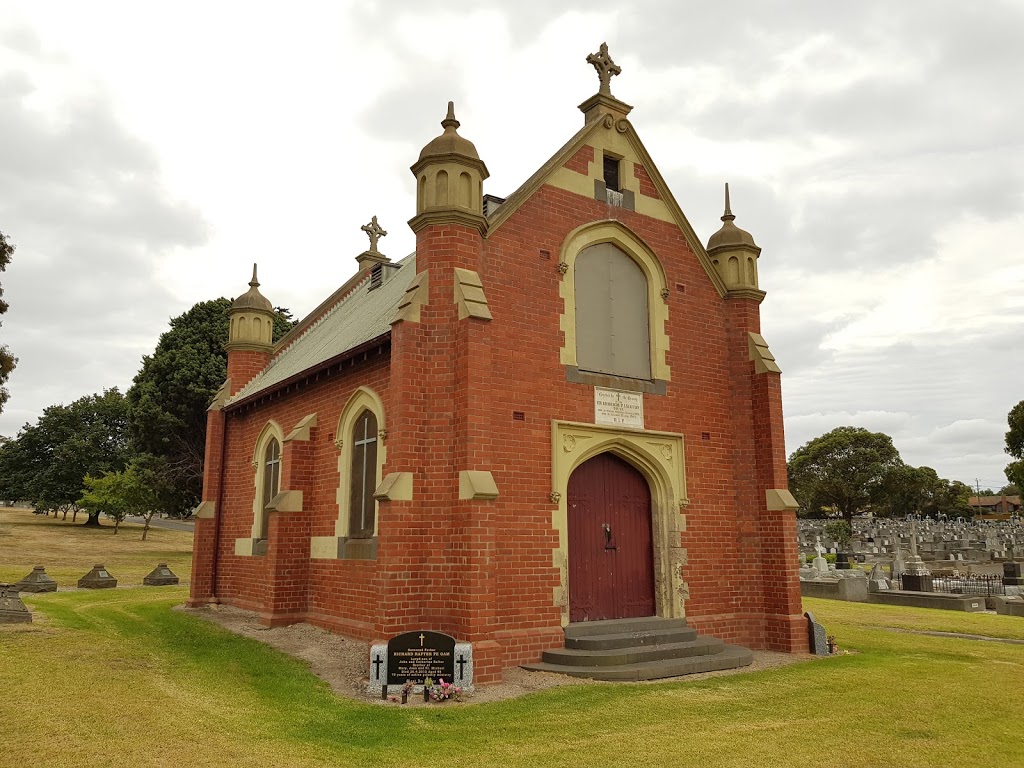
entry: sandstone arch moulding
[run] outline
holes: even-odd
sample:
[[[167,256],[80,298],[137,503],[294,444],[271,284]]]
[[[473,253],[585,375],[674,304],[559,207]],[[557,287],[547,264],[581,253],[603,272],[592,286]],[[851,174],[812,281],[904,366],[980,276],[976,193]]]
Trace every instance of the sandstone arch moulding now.
[[[566,236],[562,246],[559,270],[562,274],[559,293],[563,301],[563,311],[560,318],[560,327],[564,335],[564,344],[560,351],[560,360],[563,365],[574,367],[578,365],[576,338],[575,260],[585,248],[603,243],[612,243],[639,265],[647,280],[650,345],[651,375],[654,380],[669,381],[671,377],[667,359],[669,340],[666,329],[668,322],[668,305],[664,297],[668,289],[667,278],[662,264],[652,249],[636,234],[620,222],[612,220],[587,223],[575,229]]]
[[[254,469],[254,483],[252,509],[253,521],[250,538],[240,538],[235,540],[235,555],[249,555],[260,554],[261,545],[264,552],[266,544],[260,539],[263,523],[263,516],[267,514],[263,506],[271,500],[262,498],[262,492],[265,468],[262,459],[267,446],[271,439],[276,439],[281,447],[284,443],[284,432],[277,422],[272,419],[267,422],[262,430],[255,444],[252,460],[252,465]]]
[[[335,433],[335,446],[338,450],[337,468],[339,475],[339,483],[336,493],[337,514],[334,536],[312,536],[310,556],[314,559],[336,559],[344,555],[346,539],[350,536],[349,517],[351,467],[353,451],[351,434],[356,421],[365,409],[371,411],[377,420],[378,436],[374,487],[379,486],[382,480],[382,470],[386,460],[386,422],[384,405],[379,395],[370,387],[360,386],[353,393],[340,414]],[[377,519],[374,515],[374,538],[376,534]]]
[[[689,502],[686,491],[684,437],[676,433],[625,429],[557,420],[552,422],[552,484],[551,501],[557,505],[552,514],[552,524],[558,535],[558,546],[553,552],[553,565],[559,569],[559,586],[554,589],[554,604],[560,608],[563,627],[569,623],[568,530],[567,488],[570,475],[583,462],[603,452],[611,452],[628,462],[644,475],[651,488],[654,574],[657,615],[664,617],[681,617],[685,616],[684,603],[689,594],[682,570],[686,564],[686,552],[680,545],[680,535],[685,529],[685,509]]]

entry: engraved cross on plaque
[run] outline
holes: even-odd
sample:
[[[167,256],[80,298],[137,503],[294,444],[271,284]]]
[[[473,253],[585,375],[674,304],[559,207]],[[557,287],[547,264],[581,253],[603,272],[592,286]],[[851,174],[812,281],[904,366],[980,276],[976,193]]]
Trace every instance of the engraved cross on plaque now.
[[[423,647],[424,640],[425,638],[424,634],[421,633],[419,636],[420,644],[421,647]]]
[[[374,215],[370,223],[361,227],[361,230],[367,233],[370,239],[370,244],[369,253],[379,253],[378,248],[378,239],[389,234],[378,224],[376,215]]]
[[[464,666],[467,662],[463,654],[460,654],[458,659],[456,662],[459,667],[459,679],[461,682],[464,678]]]
[[[610,87],[610,79],[613,75],[617,75],[621,74],[621,68],[615,64],[608,52],[608,48],[607,43],[602,42],[598,53],[588,55],[586,62],[593,65],[598,74],[600,83],[599,93],[607,96],[611,96]]]
[[[372,663],[374,667],[374,673],[375,679],[380,680],[380,667],[383,661],[379,653],[374,659]]]

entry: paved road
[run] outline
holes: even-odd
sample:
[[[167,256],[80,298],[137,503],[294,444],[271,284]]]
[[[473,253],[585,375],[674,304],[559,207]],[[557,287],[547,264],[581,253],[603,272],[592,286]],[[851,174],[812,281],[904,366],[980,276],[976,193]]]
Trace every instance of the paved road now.
[[[149,525],[153,528],[160,528],[190,532],[194,532],[194,520],[165,519],[154,517]],[[137,517],[127,517],[127,521],[141,525],[145,523],[144,519]]]

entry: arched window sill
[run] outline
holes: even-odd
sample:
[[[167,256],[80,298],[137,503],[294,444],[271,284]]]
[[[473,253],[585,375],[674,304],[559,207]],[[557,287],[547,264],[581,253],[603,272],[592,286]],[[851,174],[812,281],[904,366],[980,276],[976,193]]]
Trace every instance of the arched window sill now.
[[[665,395],[667,390],[666,380],[651,380],[626,377],[580,370],[577,366],[566,366],[566,378],[567,382],[586,384],[627,391],[635,391],[658,395]]]

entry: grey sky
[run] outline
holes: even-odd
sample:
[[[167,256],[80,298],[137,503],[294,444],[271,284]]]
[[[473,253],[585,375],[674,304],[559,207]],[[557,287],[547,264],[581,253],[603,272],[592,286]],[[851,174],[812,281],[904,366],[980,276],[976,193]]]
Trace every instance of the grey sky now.
[[[906,461],[982,486],[1001,486],[1006,412],[1024,396],[1015,354],[1024,325],[1024,264],[1014,246],[1024,240],[1024,165],[1020,127],[1024,98],[1011,77],[1024,70],[1024,5],[1017,2],[705,2],[561,3],[553,16],[550,2],[391,2],[213,5],[191,1],[157,8],[126,2],[40,3],[0,0],[0,227],[19,247],[2,279],[11,306],[0,335],[19,357],[0,431],[10,435],[45,406],[113,386],[126,387],[168,319],[201,300],[243,291],[252,260],[258,261],[265,294],[302,316],[351,273],[365,242],[359,227],[375,214],[390,233],[381,248],[394,257],[410,252],[414,186],[408,168],[438,127],[447,99],[454,99],[463,134],[475,142],[492,174],[485,191],[506,196],[582,124],[575,106],[595,90],[596,79],[583,60],[604,39],[623,70],[612,91],[635,107],[631,119],[699,235],[705,240],[720,224],[723,181],[731,182],[736,219],[762,245],[763,330],[783,368],[788,450],[835,426],[851,423],[891,433]]]

